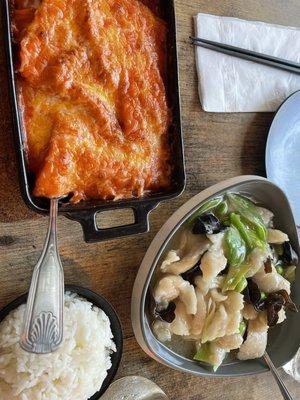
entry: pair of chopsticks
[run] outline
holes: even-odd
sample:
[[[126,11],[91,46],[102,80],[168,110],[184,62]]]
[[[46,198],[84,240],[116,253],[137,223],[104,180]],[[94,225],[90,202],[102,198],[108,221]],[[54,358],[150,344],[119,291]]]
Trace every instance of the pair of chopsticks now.
[[[191,43],[196,46],[199,46],[222,53],[228,55],[258,63],[272,67],[278,68],[287,71],[294,73],[300,74],[300,64],[287,60],[260,53],[242,48],[237,47],[196,37],[190,37]]]

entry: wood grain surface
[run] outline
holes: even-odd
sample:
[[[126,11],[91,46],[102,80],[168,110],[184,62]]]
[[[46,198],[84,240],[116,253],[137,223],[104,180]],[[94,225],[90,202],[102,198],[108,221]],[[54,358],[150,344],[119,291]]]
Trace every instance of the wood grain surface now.
[[[86,244],[83,240],[80,225],[63,217],[59,217],[59,245],[67,283],[79,284],[102,294],[114,305],[122,321],[124,332],[124,353],[118,377],[136,374],[152,379],[163,388],[172,400],[281,400],[281,395],[270,373],[242,378],[207,379],[181,374],[158,364],[143,353],[135,341],[130,323],[130,304],[132,287],[136,273],[144,254],[152,239],[165,220],[186,200],[206,187],[223,179],[242,174],[255,174],[264,175],[264,150],[268,130],[273,114],[215,114],[202,112],[198,97],[193,48],[188,43],[188,36],[193,33],[192,16],[199,12],[204,12],[290,25],[299,26],[300,16],[299,0],[176,0],[179,43],[180,79],[187,174],[187,187],[183,195],[177,199],[162,204],[150,214],[151,230],[148,234],[95,244]],[[17,173],[13,146],[11,120],[7,86],[7,78],[3,46],[3,34],[0,40],[0,244],[0,308],[28,289],[32,270],[39,256],[46,233],[47,219],[30,212],[23,203],[18,190]],[[283,378],[295,399],[300,399],[300,385],[282,372]]]

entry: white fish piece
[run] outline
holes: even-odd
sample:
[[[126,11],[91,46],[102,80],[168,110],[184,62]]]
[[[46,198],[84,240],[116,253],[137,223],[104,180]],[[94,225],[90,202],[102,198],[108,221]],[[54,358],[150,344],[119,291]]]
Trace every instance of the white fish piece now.
[[[156,320],[153,325],[153,331],[158,340],[162,342],[166,342],[171,341],[172,335],[170,328],[170,323],[168,323],[164,321]]]
[[[288,281],[276,271],[276,270],[272,265],[272,272],[268,273],[265,272],[263,267],[258,273],[257,273],[252,277],[253,281],[257,284],[260,290],[266,293],[271,293],[282,289],[286,290],[289,295],[291,291],[290,286],[291,288],[291,285],[289,281]]]
[[[184,238],[181,242],[181,247],[177,250],[173,250],[168,253],[166,260],[165,259],[161,266],[161,271],[165,273],[169,273],[177,275],[184,273],[190,269],[195,266],[207,249],[211,246],[211,242],[207,238],[205,235],[196,235],[191,232],[186,230],[184,233]]]
[[[210,355],[209,358],[209,362],[213,365],[214,365],[215,370],[217,368],[221,365],[225,358],[228,352],[234,349],[237,349],[242,344],[243,340],[242,336],[239,334],[234,334],[236,335],[225,336],[209,344],[209,351]]]
[[[209,291],[205,298],[207,310],[201,338],[202,343],[205,343],[227,335],[235,334],[239,330],[239,325],[242,319],[241,310],[244,308],[243,295],[233,291],[228,291],[225,296],[217,291],[217,288]],[[197,290],[201,290],[198,287]]]
[[[215,288],[210,290],[210,295],[213,301],[218,302],[222,302],[226,300],[227,300],[228,296],[223,294]]]
[[[204,327],[202,337],[202,343],[204,343],[212,341],[225,335],[228,321],[228,315],[225,308],[223,304],[221,303],[216,309],[212,317]]]
[[[200,275],[196,277],[194,281],[197,288],[205,295],[207,294],[209,290],[211,285],[210,282],[208,282],[204,281],[203,276]]]
[[[227,299],[225,302],[226,307],[229,309],[229,312],[237,311],[241,311],[243,309],[244,305],[244,298],[243,294],[233,291],[229,291],[225,293],[227,294]]]
[[[167,267],[171,264],[175,262],[180,260],[180,257],[178,255],[176,250],[171,250],[167,253],[166,257],[161,266],[161,270],[164,272]]]
[[[170,330],[172,334],[175,334],[181,336],[186,336],[190,335],[190,329],[192,325],[192,316],[187,314],[186,308],[184,303],[180,301],[177,301],[176,304],[175,314],[175,318],[171,324],[170,325]]]
[[[210,240],[214,240],[213,244],[203,256],[201,259],[201,263],[200,267],[202,271],[203,275],[203,280],[210,284],[217,275],[225,268],[227,264],[227,260],[224,254],[223,247],[223,243],[224,233],[220,233],[215,235],[208,235]]]
[[[210,282],[205,281],[203,278],[204,277],[200,275],[195,278],[195,284],[201,291],[204,295],[206,295],[210,289],[220,289],[223,287],[223,283],[225,279],[225,276],[217,276]]]
[[[231,313],[228,318],[228,321],[225,333],[225,335],[231,335],[237,332],[239,328],[239,326],[242,320],[242,317],[241,312],[237,311],[235,313]]]
[[[241,310],[242,310],[244,306],[243,295],[240,293],[234,291],[230,291],[226,293],[228,297],[227,299],[224,303],[226,310],[228,314],[228,319],[226,328],[225,335],[230,335],[234,334],[238,331],[240,322],[242,321],[242,317]]]
[[[267,236],[267,242],[271,244],[281,244],[287,241],[289,241],[288,235],[281,231],[276,229],[268,229]]]
[[[246,302],[242,311],[242,315],[244,319],[249,320],[253,320],[257,318],[258,314],[258,313],[254,308],[252,304],[248,304]]]
[[[216,342],[219,347],[227,351],[228,352],[232,350],[237,349],[240,347],[243,342],[243,338],[241,334],[237,333],[231,335],[227,335],[217,340]]]
[[[256,209],[260,215],[262,219],[265,226],[270,227],[273,219],[274,215],[271,211],[265,208],[256,206]]]
[[[186,310],[188,314],[195,315],[197,311],[197,299],[193,285],[189,284],[190,285],[187,285],[182,289],[179,297],[184,304],[185,304]]]
[[[221,233],[213,234],[208,234],[206,235],[209,240],[215,245],[220,248],[221,247],[223,246],[224,234],[224,232],[219,232]]]
[[[168,307],[169,302],[178,298],[185,304],[186,310],[188,314],[196,314],[197,310],[197,299],[194,287],[189,282],[184,280],[181,276],[175,275],[166,275],[160,280],[154,289],[153,296],[156,302],[164,308]]]
[[[210,354],[211,352],[210,359],[210,363],[215,366],[213,367],[216,369],[221,365],[225,358],[227,354],[227,351],[219,346],[218,345],[217,343],[213,342],[214,343],[210,343]]]
[[[204,296],[200,289],[196,288],[195,290],[197,299],[197,311],[193,319],[191,331],[192,336],[200,336],[202,332],[206,318],[207,308]]]
[[[223,287],[223,286],[225,279],[225,275],[219,275],[221,276],[217,276],[211,281],[210,288],[213,289],[222,289]]]
[[[271,255],[271,251],[268,245],[266,248],[254,248],[250,253],[247,259],[247,263],[251,266],[250,270],[246,273],[246,278],[252,277],[254,275],[263,267],[265,262],[270,255]]]
[[[222,288],[225,278],[225,276],[219,275],[213,277],[212,280],[205,280],[205,278],[201,275],[200,275],[195,278],[195,283],[196,285],[202,292],[205,296],[208,293],[209,289],[215,289]],[[216,235],[210,235],[213,236],[219,236],[218,242],[220,239],[220,234]]]
[[[264,354],[267,344],[267,331],[266,331],[261,333],[253,332],[249,333],[249,337],[241,346],[239,351],[237,355],[238,360],[245,360],[259,358]]]
[[[267,345],[267,341],[268,329],[267,320],[265,312],[259,313],[258,317],[254,320],[250,320],[248,325],[247,334],[247,338],[241,346],[237,356],[238,359],[243,360],[259,358],[264,354]]]

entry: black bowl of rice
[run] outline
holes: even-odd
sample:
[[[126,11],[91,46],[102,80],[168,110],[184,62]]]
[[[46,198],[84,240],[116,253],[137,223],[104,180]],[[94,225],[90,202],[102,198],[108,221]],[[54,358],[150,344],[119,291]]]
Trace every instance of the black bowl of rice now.
[[[65,290],[64,323],[64,339],[60,348],[53,353],[39,355],[25,352],[19,345],[19,340],[27,298],[27,294],[20,296],[0,311],[0,386],[1,400],[98,400],[111,383],[117,371],[122,355],[123,339],[120,321],[113,307],[101,296],[88,289],[71,285],[66,285]]]

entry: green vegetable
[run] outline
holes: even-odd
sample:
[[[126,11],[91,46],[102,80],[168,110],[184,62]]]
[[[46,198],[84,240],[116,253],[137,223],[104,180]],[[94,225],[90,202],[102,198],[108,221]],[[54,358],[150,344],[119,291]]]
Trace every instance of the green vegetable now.
[[[227,275],[223,284],[222,291],[224,292],[228,290],[234,290],[236,291],[242,287],[243,287],[246,273],[250,270],[251,266],[246,263],[245,263],[238,266],[230,267]],[[242,281],[243,283],[240,282]]]
[[[260,247],[260,248],[265,246],[265,244],[250,227],[245,224],[244,223],[241,219],[240,215],[231,212],[230,216],[230,220],[232,225],[236,227],[245,243],[249,249],[253,249],[256,247]]]
[[[211,356],[210,348],[210,344],[208,341],[207,343],[201,344],[201,345],[196,354],[194,357],[194,360],[210,363],[210,354]]]
[[[221,197],[216,197],[202,204],[196,212],[189,218],[188,223],[192,223],[195,219],[203,214],[213,210],[214,209],[222,202],[223,198]]]
[[[266,293],[265,292],[261,292],[261,300],[265,300],[267,297]]]
[[[194,360],[206,363],[212,365],[214,371],[218,370],[218,366],[215,366],[213,363],[213,355],[210,349],[210,344],[208,341],[207,343],[201,344],[201,346],[198,350],[195,356],[194,355]]]
[[[266,248],[264,247],[268,244],[267,243],[263,241],[258,237],[256,233],[247,226],[247,229],[248,235],[252,244],[252,248],[254,249],[255,247],[262,248]]]
[[[239,293],[243,292],[245,288],[246,288],[248,283],[247,284],[247,280],[244,276],[237,285],[235,289],[235,291]]]
[[[230,266],[236,266],[240,264],[244,261],[246,254],[246,247],[245,243],[240,234],[238,230],[235,226],[231,226],[226,232],[224,237],[225,249],[225,255]]]
[[[283,273],[283,277],[289,281],[291,283],[295,281],[296,273],[296,266],[290,266],[286,268]]]
[[[254,230],[256,234],[261,241],[266,242],[267,234],[267,230],[260,215],[255,206],[251,201],[239,195],[231,193],[227,193],[227,197],[230,205],[233,211],[239,214]]]
[[[226,201],[222,201],[217,207],[215,211],[218,217],[226,216],[226,215],[228,212],[228,205]]]
[[[251,248],[253,240],[249,235],[246,226],[242,223],[239,215],[232,213],[230,215],[231,227],[225,232],[225,254],[230,266],[222,288],[223,292],[229,290],[234,290],[241,293],[247,285],[247,281],[244,275],[250,270],[250,265],[244,263],[247,251],[246,244]]]
[[[246,330],[247,325],[246,324],[243,320],[241,323],[240,321],[239,330],[239,334],[243,336]]]
[[[230,216],[230,220],[232,225],[239,231],[240,235],[249,248],[252,246],[251,239],[249,236],[245,225],[243,224],[239,215],[234,213],[231,213]]]
[[[283,275],[283,271],[284,271],[282,266],[280,265],[278,265],[275,267],[277,272],[281,275]]]
[[[202,344],[204,344],[208,342],[209,340],[209,336],[207,335],[207,331],[214,318],[215,314],[216,306],[213,302],[213,304],[210,310],[210,311],[206,317],[202,332]]]
[[[222,224],[226,226],[230,226],[231,225],[230,218],[228,215],[227,216],[221,219]]]

